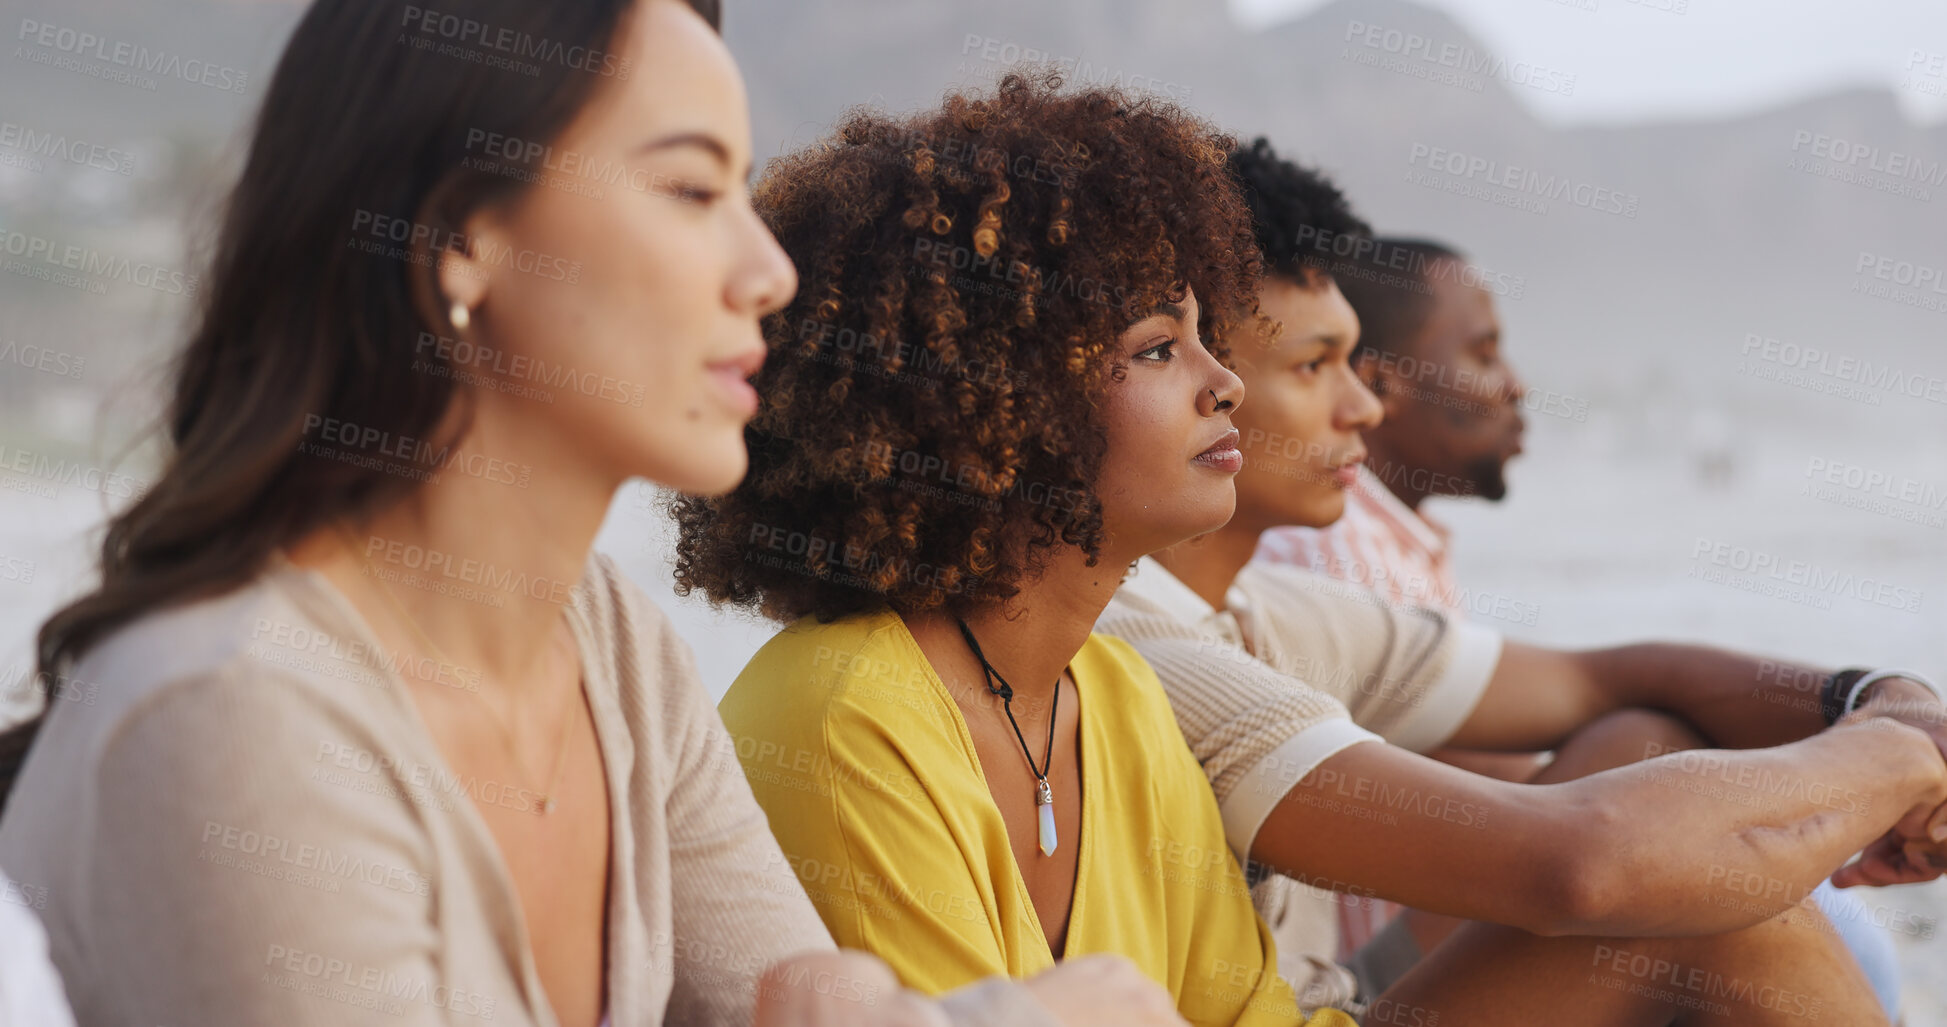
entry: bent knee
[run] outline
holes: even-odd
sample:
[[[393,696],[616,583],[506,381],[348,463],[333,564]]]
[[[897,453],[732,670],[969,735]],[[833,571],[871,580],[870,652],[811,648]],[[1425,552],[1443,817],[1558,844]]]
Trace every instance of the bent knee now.
[[[1651,710],[1631,708],[1608,713],[1589,723],[1563,743],[1551,768],[1556,779],[1580,776],[1635,763],[1667,752],[1708,747],[1710,742],[1687,723],[1669,714]]]

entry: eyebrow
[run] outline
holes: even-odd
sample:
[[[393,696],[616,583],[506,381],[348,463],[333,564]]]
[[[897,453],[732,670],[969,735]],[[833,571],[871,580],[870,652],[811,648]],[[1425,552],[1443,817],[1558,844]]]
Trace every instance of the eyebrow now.
[[[1147,321],[1158,318],[1166,318],[1181,321],[1187,321],[1187,311],[1183,305],[1177,303],[1165,302],[1152,309],[1150,313],[1131,322],[1123,330],[1130,331]]]
[[[732,164],[728,147],[716,137],[700,132],[679,132],[639,145],[632,153],[636,155],[683,147],[695,147],[711,155],[728,170]]]
[[[1312,340],[1325,344],[1329,349],[1336,350],[1349,348],[1353,346],[1350,336],[1343,333],[1334,331],[1313,335]]]
[[[1188,320],[1187,311],[1183,305],[1170,302],[1164,302],[1151,309],[1150,312],[1130,322],[1128,326],[1132,328],[1139,323],[1157,318],[1164,318],[1182,321]]]

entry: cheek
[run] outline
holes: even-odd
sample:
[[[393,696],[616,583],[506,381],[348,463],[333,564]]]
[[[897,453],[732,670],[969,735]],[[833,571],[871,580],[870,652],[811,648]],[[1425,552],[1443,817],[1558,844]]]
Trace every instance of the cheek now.
[[[512,285],[525,306],[522,336],[536,341],[547,358],[570,366],[575,373],[604,376],[641,386],[650,397],[683,395],[700,385],[701,366],[715,340],[716,319],[722,316],[721,247],[695,212],[661,210],[662,198],[612,191],[599,200],[579,197],[548,205],[527,220],[530,224],[552,217],[523,243],[555,258],[550,276],[523,276]]]
[[[1162,397],[1142,388],[1143,383],[1130,381],[1111,386],[1112,391],[1101,406],[1107,449],[1096,483],[1096,491],[1105,506],[1105,516],[1113,525],[1126,516],[1134,516],[1136,510],[1175,503],[1189,472],[1187,461],[1180,469],[1171,466],[1174,455],[1181,452],[1192,428],[1172,415],[1172,408]]]
[[[1144,480],[1153,477],[1155,456],[1155,425],[1146,425],[1138,411],[1113,407],[1105,413],[1104,425],[1107,441],[1107,449],[1099,471],[1096,491],[1111,510],[1137,491]]]
[[[1323,442],[1330,436],[1329,416],[1315,398],[1296,386],[1277,392],[1266,391],[1256,410],[1263,416],[1251,420],[1249,427],[1240,426],[1248,434],[1254,430],[1262,433],[1258,445],[1266,460],[1272,463],[1288,477],[1307,473],[1313,468],[1324,466],[1330,457]]]
[[[517,246],[542,258],[556,258],[546,272],[512,273],[498,268],[489,301],[495,314],[488,322],[495,344],[534,361],[535,381],[555,398],[535,410],[595,450],[608,451],[627,470],[688,491],[713,492],[729,487],[743,468],[742,424],[715,399],[705,365],[713,354],[756,335],[748,318],[733,325],[721,301],[725,276],[721,242],[698,211],[658,211],[659,198],[610,195],[537,206]]]

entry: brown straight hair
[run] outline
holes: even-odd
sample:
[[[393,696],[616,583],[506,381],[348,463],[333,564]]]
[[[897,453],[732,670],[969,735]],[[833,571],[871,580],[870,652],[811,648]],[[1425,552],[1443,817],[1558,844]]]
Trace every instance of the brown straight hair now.
[[[628,77],[628,61],[611,52],[620,24],[639,0],[445,0],[436,11],[397,0],[318,0],[308,8],[282,54],[255,123],[244,170],[228,199],[194,329],[172,369],[173,391],[165,414],[170,456],[156,484],[106,526],[99,586],[54,613],[37,632],[35,682],[48,694],[86,649],[148,610],[232,591],[260,573],[275,550],[340,517],[375,512],[408,493],[433,469],[426,459],[388,454],[388,468],[307,453],[312,430],[327,421],[419,440],[435,435],[456,397],[451,374],[426,373],[419,339],[445,325],[435,274],[440,241],[457,239],[469,215],[520,194],[558,136],[606,79]],[[47,712],[0,734],[0,809]],[[670,0],[685,3],[720,29],[719,0]]]

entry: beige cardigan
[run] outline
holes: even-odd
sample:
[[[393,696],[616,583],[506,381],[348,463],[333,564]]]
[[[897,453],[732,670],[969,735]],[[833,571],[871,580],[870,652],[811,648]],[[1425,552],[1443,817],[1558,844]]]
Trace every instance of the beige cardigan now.
[[[46,890],[42,917],[79,1024],[260,1025],[555,1025],[535,968],[516,891],[475,802],[527,803],[531,793],[458,777],[446,766],[404,687],[358,613],[327,580],[280,557],[244,589],[150,614],[113,633],[74,666],[75,679],[96,685],[89,704],[56,701],[0,822],[0,865],[24,885]],[[695,673],[691,653],[657,608],[605,558],[592,554],[569,611],[608,781],[613,819],[608,919],[608,1015],[613,1025],[749,1023],[757,974],[780,956],[832,943],[753,799],[727,734]],[[1052,1023],[1018,986],[993,980],[946,1000],[957,1023]]]

